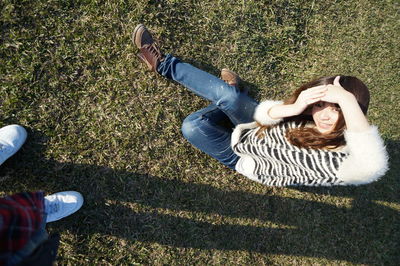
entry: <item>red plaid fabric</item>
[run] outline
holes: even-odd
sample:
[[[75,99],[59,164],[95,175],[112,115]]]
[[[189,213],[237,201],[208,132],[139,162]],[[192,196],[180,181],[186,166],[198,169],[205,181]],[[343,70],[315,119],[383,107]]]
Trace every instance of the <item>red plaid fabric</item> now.
[[[0,198],[0,264],[6,260],[10,255],[24,247],[30,239],[33,234],[41,227],[44,216],[44,192],[24,192],[5,197],[6,198]]]

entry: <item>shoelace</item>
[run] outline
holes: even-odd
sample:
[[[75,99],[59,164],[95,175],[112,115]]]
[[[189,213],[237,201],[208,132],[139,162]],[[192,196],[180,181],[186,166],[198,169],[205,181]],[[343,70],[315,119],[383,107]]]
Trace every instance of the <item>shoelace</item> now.
[[[142,49],[144,49],[148,50],[150,54],[154,56],[156,59],[161,61],[163,58],[163,56],[160,50],[156,44],[154,43],[152,44],[148,44],[143,46]]]

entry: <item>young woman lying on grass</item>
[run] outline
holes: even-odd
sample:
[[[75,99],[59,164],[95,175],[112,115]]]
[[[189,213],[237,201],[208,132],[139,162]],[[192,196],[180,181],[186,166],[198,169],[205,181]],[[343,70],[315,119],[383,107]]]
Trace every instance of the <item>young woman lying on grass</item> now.
[[[185,138],[194,146],[218,160],[225,165],[253,180],[269,186],[305,185],[311,186],[350,185],[368,184],[383,176],[388,169],[388,156],[383,142],[376,127],[369,124],[365,116],[369,105],[369,90],[359,79],[349,76],[323,77],[310,82],[297,89],[289,99],[284,102],[278,101],[266,101],[259,103],[238,88],[239,78],[235,73],[226,69],[221,70],[221,79],[183,62],[169,54],[165,56],[161,53],[148,30],[141,24],[136,27],[132,37],[135,44],[140,50],[138,56],[152,70],[181,84],[196,94],[212,102],[209,106],[189,115],[183,122],[182,131]],[[235,126],[234,130],[220,125],[227,119]]]

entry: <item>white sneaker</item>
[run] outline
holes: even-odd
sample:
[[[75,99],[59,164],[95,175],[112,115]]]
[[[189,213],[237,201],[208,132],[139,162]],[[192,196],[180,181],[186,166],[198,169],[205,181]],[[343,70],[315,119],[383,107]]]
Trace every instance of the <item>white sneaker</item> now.
[[[17,125],[7,125],[9,126],[2,127],[0,130],[0,165],[18,151],[24,143],[27,137],[27,133],[25,129],[21,126]]]
[[[46,222],[47,223],[59,220],[74,213],[80,209],[83,203],[83,199],[82,195],[78,192],[74,191],[63,191],[65,192],[60,192],[45,196],[44,201],[45,207],[45,211],[47,215]]]

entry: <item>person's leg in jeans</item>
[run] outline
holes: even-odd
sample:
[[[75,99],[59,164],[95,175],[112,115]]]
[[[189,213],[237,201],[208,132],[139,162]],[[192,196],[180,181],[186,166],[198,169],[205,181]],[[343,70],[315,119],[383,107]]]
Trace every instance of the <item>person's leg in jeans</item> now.
[[[185,120],[182,127],[182,131],[185,137],[195,146],[206,153],[212,156],[233,169],[238,158],[233,152],[230,146],[231,129],[222,127],[217,123],[221,118],[228,119],[235,125],[253,121],[253,114],[258,103],[244,92],[240,91],[238,87],[229,85],[222,80],[189,64],[181,62],[179,59],[170,55],[164,56],[155,43],[150,33],[144,26],[140,24],[135,29],[132,36],[134,44],[140,49],[139,58],[148,66],[150,70],[155,71],[162,75],[179,83],[198,95],[203,97],[211,101],[212,105],[189,116]]]
[[[182,132],[184,137],[194,146],[234,170],[238,157],[231,148],[231,139],[232,129],[221,125],[229,119],[226,114],[219,109],[216,105],[212,104],[207,107],[189,115],[182,123]]]
[[[202,97],[211,101],[211,105],[188,116],[184,121],[182,127],[182,132],[185,138],[193,145],[202,151],[211,156],[232,169],[234,170],[238,157],[233,151],[230,144],[231,140],[232,129],[221,126],[220,123],[225,120],[229,120],[235,125],[253,121],[253,114],[258,103],[241,90],[236,86],[232,86],[220,79],[189,64],[181,62],[180,60],[168,54],[159,65],[157,70],[161,75],[178,82],[193,92]]]
[[[253,121],[254,110],[258,104],[255,100],[248,96],[246,92],[240,91],[238,87],[229,85],[219,78],[195,67],[187,63],[181,62],[178,58],[168,55],[159,64],[157,68],[158,73],[181,84],[193,92],[202,97],[209,100],[228,116],[234,125],[242,123],[247,123]]]
[[[187,63],[183,63],[177,58],[170,55],[164,56],[161,52],[154,40],[151,34],[144,25],[140,24],[136,26],[132,36],[133,42],[140,51],[138,54],[139,58],[147,65],[149,69],[158,73],[183,85],[190,90],[202,97],[209,100],[228,116],[234,125],[251,122],[254,111],[258,103],[244,92],[239,90],[236,86],[231,86],[220,79]]]

